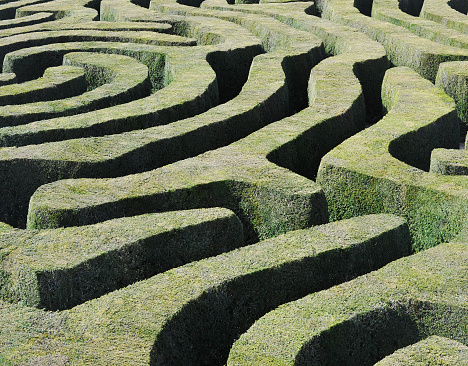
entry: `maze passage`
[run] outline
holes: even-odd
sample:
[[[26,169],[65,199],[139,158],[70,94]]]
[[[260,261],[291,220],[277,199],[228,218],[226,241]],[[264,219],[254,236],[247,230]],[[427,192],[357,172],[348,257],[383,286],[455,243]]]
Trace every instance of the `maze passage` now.
[[[467,158],[465,150],[467,87],[465,71],[468,56],[467,13],[462,2],[443,0],[320,0],[314,1],[198,0],[14,0],[0,2],[0,262],[0,365],[392,365],[431,362],[468,365],[467,229]]]

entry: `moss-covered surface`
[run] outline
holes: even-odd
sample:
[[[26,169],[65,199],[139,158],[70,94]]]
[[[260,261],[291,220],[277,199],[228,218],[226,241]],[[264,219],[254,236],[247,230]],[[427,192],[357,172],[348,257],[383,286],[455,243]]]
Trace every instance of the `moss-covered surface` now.
[[[18,230],[5,231],[0,235],[1,261],[1,273],[5,276],[0,291],[3,300],[52,310],[65,309],[164,271],[187,263],[234,249],[242,245],[242,226],[233,213],[224,209],[203,209],[199,210],[154,214],[117,219],[85,227],[38,231]]]
[[[386,357],[374,365],[379,366],[414,366],[433,365],[456,366],[463,366],[468,365],[468,347],[461,343],[447,338],[436,336],[431,336],[414,344],[397,351],[393,354]]]
[[[35,312],[3,304],[1,311],[12,319],[11,323],[0,331],[0,340],[3,344],[2,356],[10,361],[22,363],[37,357],[51,357],[57,354],[67,358],[69,364],[149,364],[218,364],[226,359],[229,346],[256,318],[283,302],[355,276],[409,252],[409,232],[403,220],[386,214],[348,220],[290,233],[224,254],[189,264],[166,272],[61,313]],[[12,338],[8,338],[7,331],[19,326],[26,326]]]
[[[468,343],[468,300],[466,296],[468,285],[467,270],[468,254],[465,235],[457,242],[445,244],[394,262],[381,269],[340,285],[281,306],[256,322],[232,347],[227,365],[322,365],[371,365],[398,349],[412,344],[432,335],[446,337],[464,344]]]
[[[383,119],[373,126],[347,140],[329,153],[322,159],[317,180],[324,190],[326,195],[331,219],[339,219],[367,213],[387,212],[402,215],[408,219],[414,242],[413,250],[421,250],[451,239],[461,228],[466,219],[467,211],[465,200],[467,196],[467,181],[461,177],[457,179],[425,172],[429,167],[431,149],[438,147],[458,147],[459,134],[457,117],[453,101],[430,83],[408,68],[394,68],[387,71],[382,90],[382,99],[389,112]]]

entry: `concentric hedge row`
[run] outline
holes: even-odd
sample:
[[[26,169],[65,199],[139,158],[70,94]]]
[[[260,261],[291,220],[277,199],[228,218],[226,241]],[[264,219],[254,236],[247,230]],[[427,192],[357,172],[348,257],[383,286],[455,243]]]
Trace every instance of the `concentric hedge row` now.
[[[468,159],[463,148],[468,118],[466,64],[468,58],[467,11],[463,1],[331,0],[304,1],[274,0],[10,0],[0,3],[0,320],[0,365],[368,365],[439,364],[468,365],[467,184]]]

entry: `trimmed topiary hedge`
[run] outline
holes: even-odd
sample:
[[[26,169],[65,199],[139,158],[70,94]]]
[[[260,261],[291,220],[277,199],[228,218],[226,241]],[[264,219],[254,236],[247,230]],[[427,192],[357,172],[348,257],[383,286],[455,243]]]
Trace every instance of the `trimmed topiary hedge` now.
[[[395,261],[381,269],[351,281],[311,295],[279,307],[259,320],[234,343],[226,365],[322,365],[371,365],[400,348],[405,347],[432,335],[439,335],[466,344],[467,338],[468,311],[466,269],[468,254],[466,247],[466,237],[462,236],[459,241],[441,245],[418,254]]]
[[[468,33],[468,21],[466,18],[465,14],[461,13],[448,4],[455,2],[448,0],[425,0],[422,7],[420,15],[422,18],[429,19],[436,22],[440,23],[447,27],[457,30],[463,33]],[[462,2],[457,2],[463,6],[467,5]]]
[[[335,220],[362,214],[385,212],[401,215],[407,218],[413,238],[413,250],[421,250],[449,240],[459,232],[467,216],[467,207],[465,201],[466,179],[456,179],[425,172],[429,167],[431,149],[438,147],[457,147],[459,138],[458,121],[453,102],[430,83],[408,68],[394,68],[387,71],[382,90],[382,99],[389,112],[381,121],[347,140],[329,153],[322,159],[318,174],[317,181],[323,188],[326,195],[331,218]]]
[[[0,86],[0,105],[32,103],[32,102],[71,97],[85,92],[87,88],[84,71],[82,68],[71,66],[58,66],[46,69],[44,73],[43,77],[19,84],[9,84]]]
[[[467,154],[465,150],[436,149],[434,149],[431,155],[431,159],[430,172],[446,175],[458,175],[464,176],[468,175],[468,158]]]
[[[390,23],[372,18],[366,15],[368,1],[364,1],[362,6],[354,7],[353,1],[349,0],[321,0],[317,2],[317,6],[322,16],[340,24],[349,25],[363,32],[371,38],[380,42],[385,48],[387,56],[392,63],[397,66],[406,66],[412,68],[425,78],[434,82],[440,64],[447,61],[460,60],[468,59],[468,50],[440,44],[419,36],[407,29]],[[397,14],[402,15],[400,10]],[[357,9],[361,8],[362,12]]]
[[[123,103],[144,97],[150,93],[151,85],[148,76],[148,67],[130,57],[119,55],[109,55],[97,53],[70,53],[64,56],[64,66],[78,66],[84,69],[86,82],[88,91],[79,95],[46,101],[36,101],[31,103],[10,105],[4,105],[0,107],[0,126],[4,127],[11,125],[23,124],[32,121],[84,112],[110,105]],[[130,74],[127,69],[133,70]]]
[[[442,364],[446,366],[453,366],[466,365],[468,361],[468,347],[461,343],[447,338],[436,336],[431,336],[414,344],[397,351],[393,354],[386,357],[374,365],[379,366],[415,366],[423,364],[428,365]]]
[[[217,364],[226,359],[230,344],[258,317],[283,302],[351,278],[408,253],[410,244],[408,228],[402,219],[386,215],[376,215],[348,220],[290,233],[224,254],[177,268],[78,306],[59,315],[55,313],[47,315],[56,320],[55,325],[51,324],[45,332],[54,332],[54,351],[35,352],[37,339],[31,338],[25,342],[7,347],[2,352],[5,357],[13,356],[18,362],[37,359],[46,355],[65,355],[71,364],[92,362],[109,365],[127,363],[138,364]],[[34,334],[44,321],[45,314],[37,313],[35,322],[31,325],[30,334]],[[4,305],[3,312],[10,311],[11,319],[24,319],[24,315],[17,314],[15,309]],[[0,338],[2,342],[6,334],[0,329]]]
[[[164,210],[168,207],[191,208],[210,205],[227,207],[236,212],[246,227],[247,242],[260,238],[266,238],[286,231],[324,222],[327,216],[322,193],[314,183],[269,163],[265,157],[285,165],[299,152],[306,166],[316,167],[322,154],[362,127],[364,123],[362,95],[356,81],[349,84],[350,98],[324,108],[323,103],[332,101],[334,93],[343,86],[330,76],[317,74],[317,78],[327,80],[333,87],[317,89],[310,107],[295,115],[268,126],[232,145],[194,158],[169,165],[146,173],[108,180],[82,180],[58,182],[36,192],[31,203],[29,215],[29,227],[53,227],[92,223],[88,220],[101,220],[109,215],[133,215],[139,213],[134,209],[143,210]],[[314,135],[326,131],[328,139],[314,142],[319,153],[307,156],[297,150],[297,143]],[[336,77],[352,77],[355,58],[342,56],[343,67],[337,69]],[[78,192],[81,208],[75,207],[73,201],[75,196]],[[57,200],[48,195],[51,189],[62,198]],[[114,192],[108,191],[109,184],[115,188]],[[60,202],[60,207],[54,208],[54,202]],[[288,148],[280,148],[289,144]]]
[[[128,79],[136,67],[145,70],[143,95],[124,95],[124,103],[100,100],[99,109],[32,121],[0,129],[0,222],[0,336],[0,364],[47,365],[151,364],[155,365],[246,364],[371,364],[401,356],[413,357],[412,349],[428,349],[423,339],[434,334],[467,345],[466,233],[460,233],[467,216],[466,177],[438,175],[428,169],[449,172],[465,155],[434,147],[457,148],[460,136],[455,104],[444,93],[409,69],[393,68],[384,76],[391,63],[409,65],[431,81],[451,64],[444,61],[467,58],[465,35],[436,21],[417,18],[423,1],[366,0],[266,1],[204,0],[57,0],[28,3],[12,0],[19,20],[0,20],[0,56],[5,55],[0,83],[6,99],[20,90],[39,90],[47,77],[75,57],[88,90],[75,89],[67,98],[84,98],[116,83],[108,60],[131,62],[133,66],[118,69]],[[50,93],[42,98],[43,105],[63,103]],[[452,243],[396,260],[450,239]],[[452,10],[463,11],[463,2],[446,3]],[[441,350],[441,337],[432,349]]]
[[[456,107],[461,123],[460,127],[462,136],[465,136],[468,126],[468,62],[464,61],[447,62],[440,65],[436,78],[435,85],[440,88],[446,93],[453,98],[456,104]]]
[[[419,17],[420,9],[424,1],[379,0],[374,0],[372,4],[372,17],[390,23],[406,28],[413,33],[419,36],[444,45],[467,49],[468,47],[468,41],[465,35],[461,34],[457,31],[431,20]]]
[[[1,271],[3,277],[0,293],[3,300],[53,310],[63,310],[164,271],[197,260],[231,250],[242,245],[242,226],[236,216],[230,211],[223,209],[204,209],[198,210],[153,214],[112,220],[89,226],[40,231],[14,230],[3,232],[0,236],[0,247],[2,252]]]

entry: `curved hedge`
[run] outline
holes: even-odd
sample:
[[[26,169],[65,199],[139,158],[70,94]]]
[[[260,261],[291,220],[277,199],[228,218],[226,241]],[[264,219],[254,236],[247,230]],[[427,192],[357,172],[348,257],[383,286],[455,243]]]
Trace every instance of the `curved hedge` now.
[[[402,215],[407,218],[414,241],[414,250],[422,250],[450,239],[460,231],[467,214],[465,201],[466,179],[436,175],[423,170],[428,170],[431,150],[437,147],[457,147],[459,136],[458,121],[453,101],[427,81],[408,68],[393,68],[388,71],[384,80],[382,95],[384,104],[389,111],[381,121],[347,140],[329,153],[322,159],[318,174],[317,180],[325,192],[331,217],[337,219],[363,214],[384,212]]]
[[[408,365],[410,366],[424,364],[435,364],[440,363],[447,366],[454,366],[466,364],[468,357],[468,347],[461,343],[443,337],[435,336],[431,336],[412,345],[397,351],[393,354],[386,357],[375,365],[378,366],[399,366]]]
[[[331,0],[307,1],[273,0],[47,0],[32,1],[5,1],[13,19],[0,20],[0,53],[4,69],[0,77],[0,111],[14,110],[17,115],[0,117],[0,185],[0,263],[0,365],[116,365],[335,364],[370,365],[380,362],[418,362],[421,352],[447,362],[468,344],[466,282],[466,177],[450,175],[466,172],[466,152],[459,150],[463,113],[463,64],[448,62],[467,58],[467,41],[459,15],[467,9],[462,1]],[[60,106],[106,90],[115,97],[96,98],[91,111],[79,106],[31,118],[30,105]],[[83,72],[60,81],[65,64],[77,65]],[[423,18],[431,8],[443,18]],[[134,80],[137,86],[138,92],[127,92]],[[456,98],[457,106],[438,86]],[[451,240],[421,253],[412,253]],[[15,117],[19,124],[6,126]]]
[[[465,294],[467,290],[466,272],[467,254],[465,237],[461,237],[460,242],[440,245],[412,256],[395,261],[381,269],[348,282],[281,306],[259,320],[232,346],[227,365],[292,365],[323,364],[336,365],[349,364],[372,365],[395,350],[417,342],[431,335],[448,336],[455,341],[467,343],[468,303]]]

